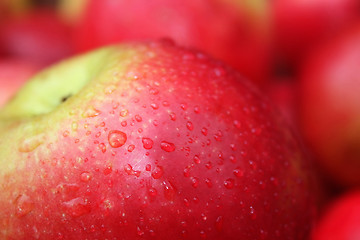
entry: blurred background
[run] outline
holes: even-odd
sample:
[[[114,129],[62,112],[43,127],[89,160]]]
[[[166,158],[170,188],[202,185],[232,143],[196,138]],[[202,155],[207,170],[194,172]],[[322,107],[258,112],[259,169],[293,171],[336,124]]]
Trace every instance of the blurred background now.
[[[0,107],[5,104],[28,79],[42,69],[73,55],[80,54],[105,45],[128,41],[159,39],[171,39],[180,45],[201,50],[227,63],[260,88],[265,98],[277,106],[279,111],[298,135],[302,138],[322,183],[318,193],[322,196],[320,205],[319,224],[314,228],[313,239],[360,239],[360,55],[360,0],[174,0],[0,0]]]

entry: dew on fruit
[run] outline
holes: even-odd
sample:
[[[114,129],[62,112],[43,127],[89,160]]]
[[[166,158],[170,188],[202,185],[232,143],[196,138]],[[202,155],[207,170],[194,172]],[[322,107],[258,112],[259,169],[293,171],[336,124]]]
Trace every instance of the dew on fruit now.
[[[236,177],[240,178],[244,176],[244,171],[239,167],[235,169],[234,169],[233,173]]]
[[[152,165],[148,164],[145,166],[145,170],[147,171],[151,171],[151,166]]]
[[[169,182],[165,181],[163,182],[164,188],[164,196],[167,200],[172,201],[173,201],[176,193],[175,190],[174,186]]]
[[[191,131],[194,129],[193,124],[192,122],[188,121],[186,124],[187,129]]]
[[[86,172],[82,172],[80,175],[80,180],[83,182],[87,182],[91,180],[92,176],[92,174],[88,172],[84,171]]]
[[[158,179],[162,177],[164,173],[163,167],[159,166],[156,166],[154,170],[152,171],[151,175],[154,179]]]
[[[195,155],[193,159],[196,164],[200,164],[201,160],[200,162],[200,159],[198,155]]]
[[[176,114],[172,112],[170,114],[169,112],[170,119],[173,121],[177,120],[176,119]]]
[[[153,146],[153,140],[149,138],[142,138],[143,147],[146,149],[151,149]]]
[[[135,145],[131,144],[128,146],[128,152],[132,152],[135,148]]]
[[[175,151],[176,148],[174,144],[166,141],[162,141],[160,144],[161,149],[167,152],[171,152]]]
[[[106,167],[103,171],[104,175],[109,175],[112,171],[112,166],[110,165]]]
[[[38,135],[32,136],[21,141],[19,147],[19,151],[22,152],[30,152],[34,150],[44,142],[44,134],[40,134]]]
[[[81,197],[77,197],[79,198],[75,198],[69,201],[63,202],[63,205],[66,209],[68,213],[69,214],[73,217],[77,217],[82,216],[86,214],[90,213],[91,209],[90,204],[85,200]]]
[[[101,112],[102,111],[98,110],[92,106],[89,106],[89,108],[88,106],[82,114],[82,117],[86,118],[90,118],[95,117],[101,114]]]
[[[207,178],[206,177],[205,182],[210,189],[213,185],[211,179]]]
[[[128,114],[128,110],[126,109],[124,109],[120,111],[120,116],[122,117],[126,117]]]
[[[108,139],[110,146],[114,148],[118,148],[122,146],[126,143],[127,139],[127,135],[123,132],[118,130],[111,130],[108,135]]]
[[[249,214],[252,220],[253,218],[253,220],[256,219],[257,216],[256,215],[255,208],[254,210],[253,206],[250,206],[250,209]]]
[[[142,121],[142,117],[139,115],[135,115],[135,119],[137,122],[141,122]]]
[[[19,217],[23,217],[30,213],[34,208],[35,205],[33,201],[32,201],[28,195],[24,194],[22,194],[17,198],[15,202],[16,204],[16,216]]]
[[[73,123],[72,121],[71,128],[74,132],[75,131],[78,129],[78,123],[74,121]]]
[[[151,103],[150,105],[152,109],[153,108],[155,110],[156,110],[160,107],[155,103]]]
[[[191,180],[191,185],[195,188],[197,188],[199,184],[199,178],[195,177],[192,177]]]
[[[129,175],[133,175],[137,177],[139,177],[141,175],[141,171],[137,171],[133,170],[133,167],[129,164],[128,164],[124,167],[124,171]]]
[[[235,183],[234,179],[230,178],[224,181],[224,186],[228,189],[232,189],[234,187],[234,183]]]
[[[208,130],[207,128],[203,127],[201,131],[201,133],[205,136],[207,136]]]
[[[223,216],[218,216],[215,221],[215,229],[220,232],[223,230],[223,223],[224,221]]]
[[[106,145],[104,143],[100,143],[99,146],[99,147],[103,154],[104,153],[106,152]]]
[[[157,190],[154,188],[149,188],[148,192],[149,196],[154,197],[158,196],[157,195]]]

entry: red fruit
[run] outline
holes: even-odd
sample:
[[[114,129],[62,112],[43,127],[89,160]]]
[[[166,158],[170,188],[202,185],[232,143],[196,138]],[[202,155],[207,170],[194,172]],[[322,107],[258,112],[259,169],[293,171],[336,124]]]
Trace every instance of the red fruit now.
[[[307,63],[303,72],[301,84],[301,107],[300,111],[303,131],[308,141],[313,149],[319,160],[321,165],[332,177],[341,183],[348,185],[355,185],[360,186],[360,77],[360,70],[359,66],[360,60],[360,25],[356,25],[351,31],[328,44],[321,49],[312,56]]]
[[[77,49],[82,51],[109,44],[130,40],[141,40],[165,38],[173,39],[180,44],[201,49],[226,62],[239,70],[244,75],[259,84],[265,82],[268,71],[269,38],[268,13],[265,1],[258,1],[256,6],[243,6],[247,4],[234,1],[210,0],[155,0],[151,1],[145,0],[122,1],[104,0],[93,0],[89,3],[77,32]]]
[[[325,213],[321,220],[316,227],[313,232],[312,237],[313,240],[356,240],[360,239],[360,191],[353,191],[355,192],[348,193],[344,196],[341,197],[334,202]]]
[[[0,238],[19,239],[145,239],[196,239],[221,240],[244,239],[306,239],[312,225],[315,209],[312,170],[305,158],[298,142],[271,106],[252,85],[232,69],[200,52],[177,47],[167,41],[114,46],[63,63],[38,75],[0,113],[0,230]]]
[[[293,65],[300,63],[315,47],[320,46],[327,40],[335,37],[345,29],[356,19],[359,19],[360,13],[360,2],[357,0],[274,0],[272,4],[274,20],[274,28],[275,44],[277,52],[284,61],[289,62]]]
[[[10,17],[4,22],[4,23],[0,33],[0,43],[3,49],[5,55],[10,57],[21,58],[27,61],[33,62],[39,65],[45,66],[53,63],[71,55],[72,53],[72,43],[69,26],[67,26],[57,17],[55,12],[47,9],[38,9],[23,15]]]
[[[0,62],[0,106],[3,106],[18,90],[38,69],[34,64],[17,59],[1,59]]]

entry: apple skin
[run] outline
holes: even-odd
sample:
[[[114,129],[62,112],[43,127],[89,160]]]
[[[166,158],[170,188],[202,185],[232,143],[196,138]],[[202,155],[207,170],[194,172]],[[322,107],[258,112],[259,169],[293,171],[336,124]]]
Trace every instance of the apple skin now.
[[[39,9],[30,10],[20,15],[13,15],[6,18],[0,30],[0,43],[2,50],[4,56],[16,58],[21,58],[25,61],[33,62],[44,67],[54,63],[73,54],[73,46],[70,26],[69,28],[57,15],[56,11],[45,8],[37,8]]]
[[[313,0],[309,1],[289,0],[274,0],[271,5],[273,14],[274,34],[275,51],[281,60],[295,68],[305,60],[308,54],[322,44],[340,33],[355,21],[360,20],[360,2],[357,0]]]
[[[0,106],[3,106],[19,89],[28,79],[38,71],[39,67],[33,64],[20,59],[8,59],[0,59]]]
[[[312,240],[355,240],[360,239],[360,190],[353,190],[355,191],[349,192],[335,200],[328,208],[315,228],[312,234]]]
[[[232,69],[200,52],[179,47],[168,41],[132,43],[109,47],[65,61],[35,76],[0,113],[0,239],[170,239],[238,239],[305,239],[309,234],[316,211],[313,176],[313,170],[306,158],[299,143],[268,102],[264,100],[253,85]]]
[[[266,83],[268,73],[270,45],[269,22],[269,12],[267,6],[267,2],[262,0],[250,1],[216,0],[171,0],[159,0],[149,1],[145,0],[127,1],[97,0],[90,0],[85,8],[85,12],[75,33],[78,51],[84,51],[108,44],[118,43],[124,41],[143,40],[165,38],[173,39],[180,44],[197,48],[209,53],[217,58],[221,59],[236,68],[245,76],[261,86]]]
[[[360,71],[358,67],[360,60],[360,48],[358,43],[360,40],[360,25],[355,25],[353,28],[314,53],[307,61],[302,73],[299,90],[300,100],[300,119],[302,131],[310,146],[314,152],[318,160],[320,165],[329,176],[338,183],[344,186],[360,186],[360,97],[359,93],[360,89]]]

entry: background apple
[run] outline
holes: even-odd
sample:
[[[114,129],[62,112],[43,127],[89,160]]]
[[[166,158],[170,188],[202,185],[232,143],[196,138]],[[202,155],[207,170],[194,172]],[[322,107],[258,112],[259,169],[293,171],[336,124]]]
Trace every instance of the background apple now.
[[[303,131],[309,143],[320,162],[321,166],[338,182],[347,185],[355,185],[360,186],[360,86],[360,71],[359,67],[360,57],[360,25],[356,25],[347,33],[337,38],[314,54],[307,62],[302,75],[300,92],[301,98],[300,113]]]
[[[253,85],[232,69],[200,52],[175,46],[169,41],[127,44],[106,48],[62,62],[34,77],[0,113],[0,238],[5,239],[169,239],[237,239],[305,239],[310,231],[316,211],[313,172],[297,140],[268,102],[264,100]]]
[[[313,240],[355,240],[360,239],[360,191],[354,191],[346,194],[332,203],[318,224],[313,232],[312,237]]]
[[[77,41],[77,50],[84,51],[104,45],[130,40],[141,40],[165,38],[170,38],[183,45],[199,48],[224,61],[236,68],[244,75],[260,85],[267,81],[268,73],[270,28],[267,1],[262,0],[250,1],[215,0],[175,0],[171,1],[165,0],[159,0],[149,1],[145,0],[125,1],[101,0],[89,0],[85,8],[85,12],[75,33]]]
[[[18,90],[32,75],[34,75],[39,68],[32,63],[27,62],[23,60],[17,59],[0,59],[0,107],[4,105]]]
[[[308,0],[301,1],[297,0],[274,0],[271,5],[273,16],[273,32],[275,48],[275,54],[280,61],[292,68],[297,69],[299,65],[306,58],[308,54],[328,40],[333,38],[346,29],[351,23],[360,18],[360,2],[357,0]]]
[[[57,16],[56,11],[49,8],[38,8],[29,10],[25,13],[18,15],[9,15],[4,21],[0,30],[0,44],[2,48],[3,55],[6,56],[16,58],[21,58],[25,61],[31,61],[38,65],[46,66],[60,60],[73,54],[72,46],[71,31],[69,27]]]

